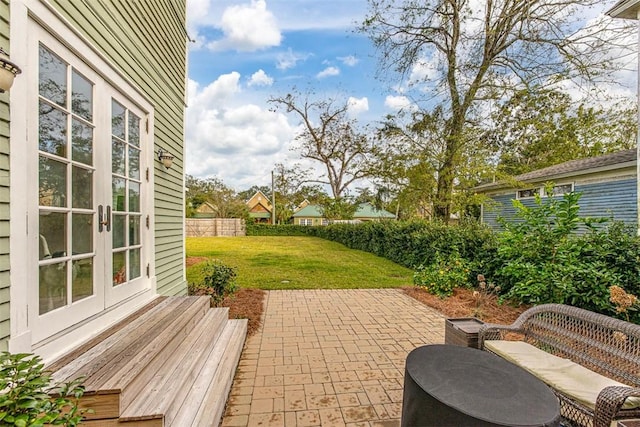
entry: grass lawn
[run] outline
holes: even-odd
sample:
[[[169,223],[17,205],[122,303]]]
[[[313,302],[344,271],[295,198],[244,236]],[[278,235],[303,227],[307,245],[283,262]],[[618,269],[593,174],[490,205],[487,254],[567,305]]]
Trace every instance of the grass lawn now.
[[[340,244],[314,237],[247,236],[249,237],[220,237],[186,238],[186,257],[195,257],[218,258],[228,265],[237,267],[238,274],[237,281],[241,288],[258,288],[267,290],[280,289],[333,289],[398,287],[411,285],[413,271],[398,265],[390,261],[365,252],[350,249]],[[187,268],[187,278],[189,282],[197,282],[201,273],[199,264]]]

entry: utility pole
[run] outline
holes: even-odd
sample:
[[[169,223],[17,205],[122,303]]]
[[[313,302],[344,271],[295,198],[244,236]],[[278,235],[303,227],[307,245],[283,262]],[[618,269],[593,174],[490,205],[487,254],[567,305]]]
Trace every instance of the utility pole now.
[[[272,214],[271,212],[272,225],[276,225],[276,204],[275,187],[274,172],[272,169],[271,173],[272,183],[271,181],[272,187]]]

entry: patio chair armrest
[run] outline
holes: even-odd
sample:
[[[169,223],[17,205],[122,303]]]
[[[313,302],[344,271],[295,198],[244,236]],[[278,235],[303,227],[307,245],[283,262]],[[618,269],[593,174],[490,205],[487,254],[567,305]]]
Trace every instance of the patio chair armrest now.
[[[640,398],[640,388],[621,386],[610,386],[604,388],[599,394],[596,401],[596,406],[594,416],[594,427],[609,427],[615,416],[619,412],[627,398],[634,396]]]
[[[522,334],[522,329],[517,325],[505,325],[486,323],[480,327],[478,334],[478,348],[483,349],[483,344],[485,340],[502,340],[507,339],[509,334]]]

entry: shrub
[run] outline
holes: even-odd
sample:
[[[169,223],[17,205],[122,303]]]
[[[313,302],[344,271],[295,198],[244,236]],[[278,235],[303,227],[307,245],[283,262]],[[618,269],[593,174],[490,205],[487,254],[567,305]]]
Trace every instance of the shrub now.
[[[206,262],[201,266],[201,281],[193,284],[189,283],[189,293],[193,295],[209,295],[212,300],[212,305],[217,306],[228,296],[233,294],[237,289],[236,276],[237,278],[237,268],[228,266],[219,260],[214,259]]]
[[[420,265],[414,274],[413,278],[414,284],[424,288],[428,292],[443,298],[452,295],[454,288],[468,285],[470,270],[467,262],[460,257],[456,252],[445,258],[441,258],[437,256],[435,262],[427,266]]]
[[[80,424],[84,410],[78,410],[78,401],[84,392],[80,379],[62,384],[51,384],[51,378],[44,370],[44,365],[39,356],[28,354],[13,354],[6,352],[1,352],[0,357],[0,425],[21,427],[28,426],[58,425],[73,426]]]

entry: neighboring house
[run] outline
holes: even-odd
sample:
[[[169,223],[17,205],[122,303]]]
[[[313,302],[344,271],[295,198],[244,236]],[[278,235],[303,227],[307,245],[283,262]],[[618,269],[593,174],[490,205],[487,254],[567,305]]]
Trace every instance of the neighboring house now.
[[[498,214],[506,219],[513,216],[515,209],[512,204],[512,200],[517,199],[527,206],[533,205],[535,195],[538,194],[544,197],[544,185],[548,182],[554,182],[553,195],[557,196],[574,191],[582,194],[579,204],[581,216],[598,217],[609,217],[637,226],[638,216],[637,202],[636,149],[630,149],[614,153],[591,158],[575,160],[530,172],[514,177],[513,182],[520,183],[517,187],[505,182],[498,182],[483,184],[475,188],[476,193],[486,195],[488,200],[482,204],[481,221],[493,227],[498,227],[497,220]]]
[[[205,202],[200,205],[195,211],[192,218],[216,218],[218,210],[214,205],[209,202]]]
[[[0,350],[35,353],[42,357],[58,381],[83,376],[94,425],[115,425],[126,419],[135,420],[134,425],[203,425],[202,417],[213,423],[220,417],[246,333],[246,321],[229,320],[225,309],[211,309],[208,297],[186,297],[184,246],[184,154],[187,35],[185,27],[186,0],[0,0],[0,45],[21,70],[10,90],[0,96]]]
[[[272,223],[271,215],[272,213],[272,206],[268,198],[261,191],[257,191],[246,203],[249,210],[249,217],[254,219],[255,222],[264,223]]]
[[[636,20],[640,20],[640,0],[620,0],[606,13],[613,18],[619,18]],[[639,115],[638,131],[637,156],[640,157],[640,117]],[[637,184],[636,188],[640,186],[640,162],[638,162],[636,167],[637,169],[636,174]],[[636,211],[640,213],[640,192],[636,192]],[[640,214],[638,217],[638,233],[640,236]],[[637,48],[640,53],[640,37],[639,35]],[[638,67],[638,79],[640,79],[640,67]]]
[[[322,216],[322,208],[318,205],[305,204],[305,205],[293,214],[294,224],[308,226],[329,225],[330,221]],[[395,219],[395,215],[385,210],[379,210],[369,203],[361,203],[358,207],[351,220],[348,222],[354,222],[375,221]]]

